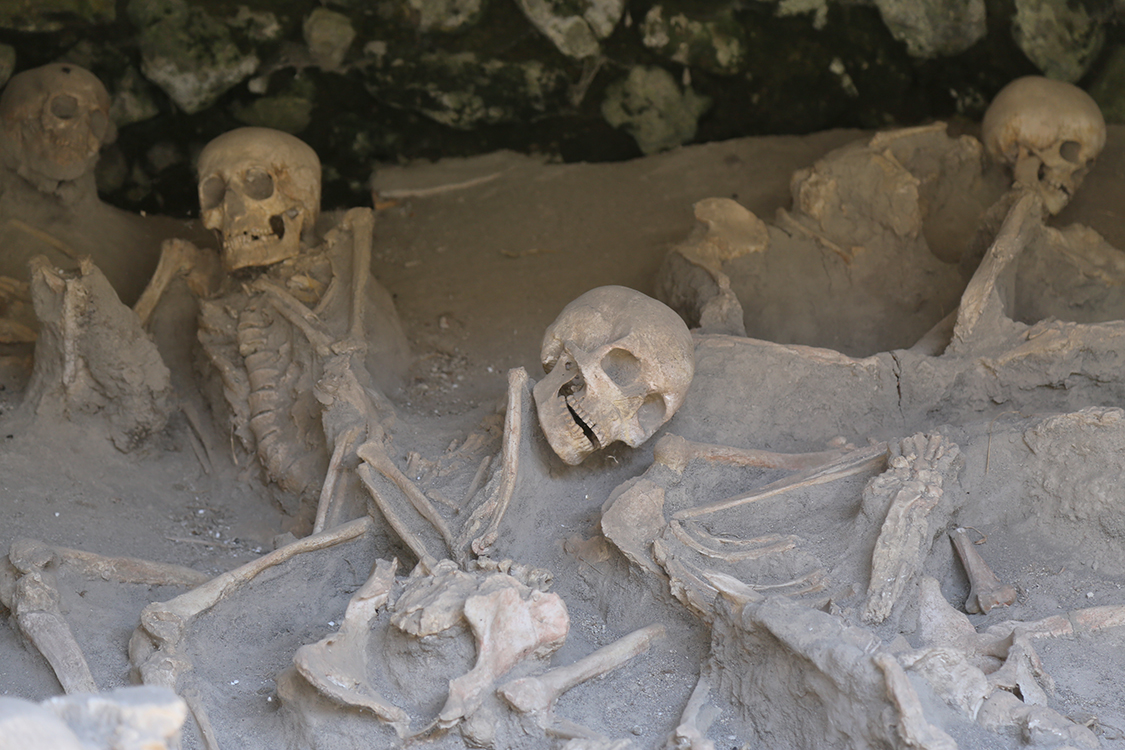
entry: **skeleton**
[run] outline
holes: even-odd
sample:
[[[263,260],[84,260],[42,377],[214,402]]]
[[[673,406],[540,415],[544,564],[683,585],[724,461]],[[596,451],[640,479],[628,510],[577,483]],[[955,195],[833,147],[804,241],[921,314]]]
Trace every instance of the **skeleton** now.
[[[211,404],[244,449],[255,455],[287,511],[321,528],[339,522],[346,509],[331,501],[347,494],[347,486],[336,487],[342,465],[354,466],[356,447],[370,442],[369,451],[380,450],[391,411],[380,390],[392,386],[405,359],[406,344],[387,293],[369,278],[373,212],[355,208],[315,247],[320,194],[320,163],[314,151],[294,136],[262,128],[242,128],[217,137],[200,153],[199,192],[203,224],[222,236],[221,265],[228,275],[216,285],[208,254],[183,241],[166,242],[154,277],[135,308],[143,321],[151,315],[169,284],[181,275],[204,300],[201,304],[199,336],[209,371],[215,375],[224,398]]]

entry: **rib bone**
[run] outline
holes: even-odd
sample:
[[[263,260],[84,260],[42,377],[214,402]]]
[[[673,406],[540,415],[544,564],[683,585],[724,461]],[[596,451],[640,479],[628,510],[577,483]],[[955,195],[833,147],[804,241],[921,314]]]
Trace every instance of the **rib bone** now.
[[[1013,586],[1001,582],[976,550],[974,545],[968,538],[966,529],[959,527],[950,532],[950,536],[961,560],[970,581],[970,592],[965,604],[966,611],[973,613],[987,613],[995,606],[1008,606],[1016,600],[1017,592]]]

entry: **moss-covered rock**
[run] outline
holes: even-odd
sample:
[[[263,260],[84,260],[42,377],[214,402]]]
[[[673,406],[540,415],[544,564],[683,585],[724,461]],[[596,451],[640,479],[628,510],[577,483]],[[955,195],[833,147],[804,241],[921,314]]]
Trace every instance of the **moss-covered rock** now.
[[[926,59],[960,54],[984,37],[987,32],[985,0],[874,0],[888,29],[895,38],[905,43],[909,54],[915,57]]]
[[[649,154],[675,147],[690,141],[695,137],[699,118],[711,104],[709,98],[698,95],[688,86],[682,91],[670,73],[662,68],[647,66],[634,66],[624,79],[617,81],[608,88],[602,106],[602,113],[608,123],[616,128],[621,128],[634,137],[642,153]]]
[[[420,113],[440,123],[459,129],[469,129],[482,125],[533,120],[564,106],[567,80],[563,72],[537,61],[509,62],[496,59],[481,59],[472,53],[431,52],[415,56],[386,54],[378,57],[378,62],[362,70],[369,92],[379,100],[395,107]]]
[[[671,61],[722,75],[729,75],[742,71],[746,58],[746,30],[736,21],[730,8],[723,8],[712,18],[693,18],[669,5],[658,4],[649,9],[641,25],[642,41],[645,46]]]
[[[28,32],[52,32],[85,24],[103,24],[113,22],[116,16],[115,0],[6,0],[0,4],[0,28]]]
[[[1100,52],[1106,38],[1102,16],[1090,14],[1083,5],[1065,0],[1015,0],[1016,12],[1012,21],[1012,34],[1018,46],[1045,76],[1073,83],[1085,75]]]
[[[198,112],[214,104],[221,95],[254,73],[260,63],[257,55],[240,49],[228,25],[200,8],[181,0],[131,0],[128,7],[129,18],[141,29],[137,39],[144,76],[159,86],[187,114]]]

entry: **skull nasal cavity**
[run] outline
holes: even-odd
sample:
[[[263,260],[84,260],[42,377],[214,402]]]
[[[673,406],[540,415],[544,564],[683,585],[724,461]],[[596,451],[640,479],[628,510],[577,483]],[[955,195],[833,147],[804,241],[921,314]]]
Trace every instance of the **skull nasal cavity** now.
[[[63,119],[72,119],[77,113],[78,107],[78,103],[75,97],[67,95],[59,95],[52,100],[50,106],[51,113],[56,117]]]
[[[618,348],[613,348],[605,355],[601,363],[603,371],[611,380],[619,386],[625,386],[634,382],[639,376],[641,372],[641,363],[633,354],[626,350]]]
[[[1077,164],[1080,160],[1079,157],[1081,150],[1081,145],[1075,141],[1064,141],[1060,147],[1060,156],[1068,162]]]
[[[271,230],[276,236],[278,240],[283,239],[286,231],[285,224],[282,215],[274,215],[269,218],[269,222]]]
[[[272,177],[266,172],[259,170],[251,170],[245,175],[244,180],[245,194],[250,198],[254,200],[264,200],[269,198],[273,195],[274,189],[274,185]]]

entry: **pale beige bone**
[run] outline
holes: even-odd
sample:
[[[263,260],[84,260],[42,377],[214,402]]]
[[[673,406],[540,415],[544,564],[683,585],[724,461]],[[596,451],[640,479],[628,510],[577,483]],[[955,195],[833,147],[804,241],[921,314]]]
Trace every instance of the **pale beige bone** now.
[[[36,340],[35,322],[29,284],[14,278],[0,275],[0,343],[8,344],[31,343]]]
[[[753,491],[722,500],[685,509],[674,514],[672,519],[681,521],[702,516],[737,507],[802,488],[820,485],[858,474],[868,470],[885,462],[888,448],[884,442],[877,445],[848,452],[829,462],[778,481]]]
[[[400,737],[406,735],[410,720],[407,713],[378,694],[369,684],[367,646],[371,623],[387,603],[397,567],[397,560],[390,563],[380,558],[368,580],[351,599],[338,632],[313,644],[299,647],[293,658],[294,664],[301,675],[319,692],[339,704],[361,708],[371,711],[382,721],[393,726]]]
[[[421,490],[402,473],[387,454],[383,444],[368,440],[355,451],[361,459],[393,483],[409,501],[416,511],[434,527],[450,550],[454,549],[454,540],[447,524],[430,501]]]
[[[485,555],[499,538],[499,526],[510,504],[514,492],[519,469],[519,452],[525,428],[522,419],[524,411],[524,397],[529,378],[523,367],[510,369],[508,373],[508,388],[500,471],[500,480],[494,492],[474,510],[457,544],[457,550],[462,549],[467,542],[476,555]],[[480,535],[472,538],[487,519],[488,525]]]
[[[54,572],[49,570],[58,564],[58,556],[50,547],[34,540],[21,539],[12,543],[8,557],[11,563],[22,575],[16,580],[10,608],[21,631],[49,663],[66,693],[98,692],[97,687],[83,653],[59,608],[60,597]]]
[[[530,657],[545,658],[561,646],[569,630],[569,620],[565,605],[558,595],[527,589],[513,581],[510,585],[505,580],[499,589],[470,597],[465,601],[464,616],[473,631],[477,645],[477,659],[473,668],[465,674],[450,681],[449,695],[437,718],[436,728],[447,729],[474,712],[487,692],[491,690],[497,681],[517,664]]]
[[[168,601],[149,604],[141,613],[141,624],[130,642],[130,660],[139,671],[145,684],[161,685],[175,689],[182,673],[192,666],[180,652],[180,645],[193,619],[219,602],[238,591],[263,572],[300,554],[328,548],[364,536],[372,527],[371,519],[361,518],[287,545],[231,571],[221,574],[194,589]]]
[[[630,288],[606,285],[587,292],[568,304],[544,334],[540,357],[546,376],[532,389],[540,424],[554,452],[565,462],[574,466],[596,451],[620,440],[635,448],[650,438],[675,412],[683,402],[694,373],[694,343],[686,325],[675,312],[662,303]],[[577,414],[581,424],[571,414]]]
[[[205,227],[221,232],[223,239],[222,263],[227,270],[272,265],[300,253],[302,233],[312,230],[319,214],[321,185],[321,166],[315,151],[298,138],[277,130],[250,127],[232,130],[212,140],[200,153],[198,170],[201,219]],[[284,224],[284,236],[277,238],[270,220]]]
[[[970,613],[987,613],[993,608],[999,606],[1007,606],[1013,603],[1017,596],[1017,590],[1012,586],[1001,582],[984,560],[968,537],[967,529],[959,527],[950,532],[950,536],[957,551],[970,582],[970,591],[965,604],[966,611]]]
[[[366,208],[354,208],[345,213],[344,224],[350,228],[353,240],[352,293],[351,317],[348,330],[348,345],[355,347],[365,346],[364,319],[368,280],[371,272],[371,251],[374,228],[374,211]]]
[[[179,239],[169,239],[162,244],[159,260],[151,278],[132,309],[146,327],[161,298],[174,279],[183,275],[191,291],[200,297],[208,297],[218,285],[218,259],[212,251],[202,250],[187,240]]]
[[[1050,214],[1056,214],[1067,204],[1106,143],[1106,124],[1097,103],[1085,91],[1071,84],[1038,76],[1027,76],[1012,81],[996,95],[983,118],[981,132],[982,140],[991,158],[1012,168],[1017,186],[1039,192]]]
[[[929,514],[943,497],[943,483],[948,479],[955,479],[961,463],[959,447],[940,435],[926,435],[918,433],[895,446],[888,471],[870,481],[864,491],[866,503],[874,496],[890,498],[890,503],[872,554],[871,575],[862,617],[867,624],[879,624],[886,620],[905,589],[921,568],[932,539],[929,529]]]
[[[654,460],[678,472],[682,472],[692,460],[701,459],[710,462],[743,467],[755,467],[784,469],[798,471],[816,468],[841,457],[845,452],[838,450],[798,454],[787,454],[768,451],[694,442],[673,434],[669,433],[661,437],[654,446]]]
[[[506,683],[498,689],[498,693],[518,712],[537,715],[541,721],[546,721],[559,697],[564,693],[582,683],[616,669],[635,657],[647,651],[653,642],[665,636],[664,625],[655,624],[639,629],[613,642],[570,664],[554,668],[541,675],[517,679]]]
[[[927,750],[957,750],[958,745],[955,740],[938,727],[927,720],[920,698],[902,667],[892,655],[885,653],[876,653],[871,659],[882,672],[886,683],[888,697],[896,708],[897,732],[905,747],[920,748]]]
[[[1037,193],[1024,192],[1016,201],[1007,215],[1000,229],[962,295],[953,332],[952,350],[971,346],[980,335],[1000,325],[1002,319],[1006,318],[1005,305],[997,286],[1002,276],[1011,271],[1014,261],[1024,250],[1034,234],[1042,228],[1042,199]]]
[[[432,570],[437,563],[438,558],[421,537],[410,528],[395,509],[379,490],[374,477],[375,471],[371,466],[365,463],[356,468],[357,475],[366,489],[373,504],[381,516],[418,559],[421,566],[428,571]]]
[[[709,701],[710,691],[709,677],[705,674],[701,674],[681,715],[679,722],[666,745],[667,750],[715,750],[714,742],[706,738],[705,733],[720,711]]]
[[[353,427],[337,438],[329,464],[318,503],[313,529],[314,534],[323,531],[330,518],[335,515],[332,511],[339,506],[334,506],[335,491],[345,456],[353,448],[362,430],[358,427]]]

